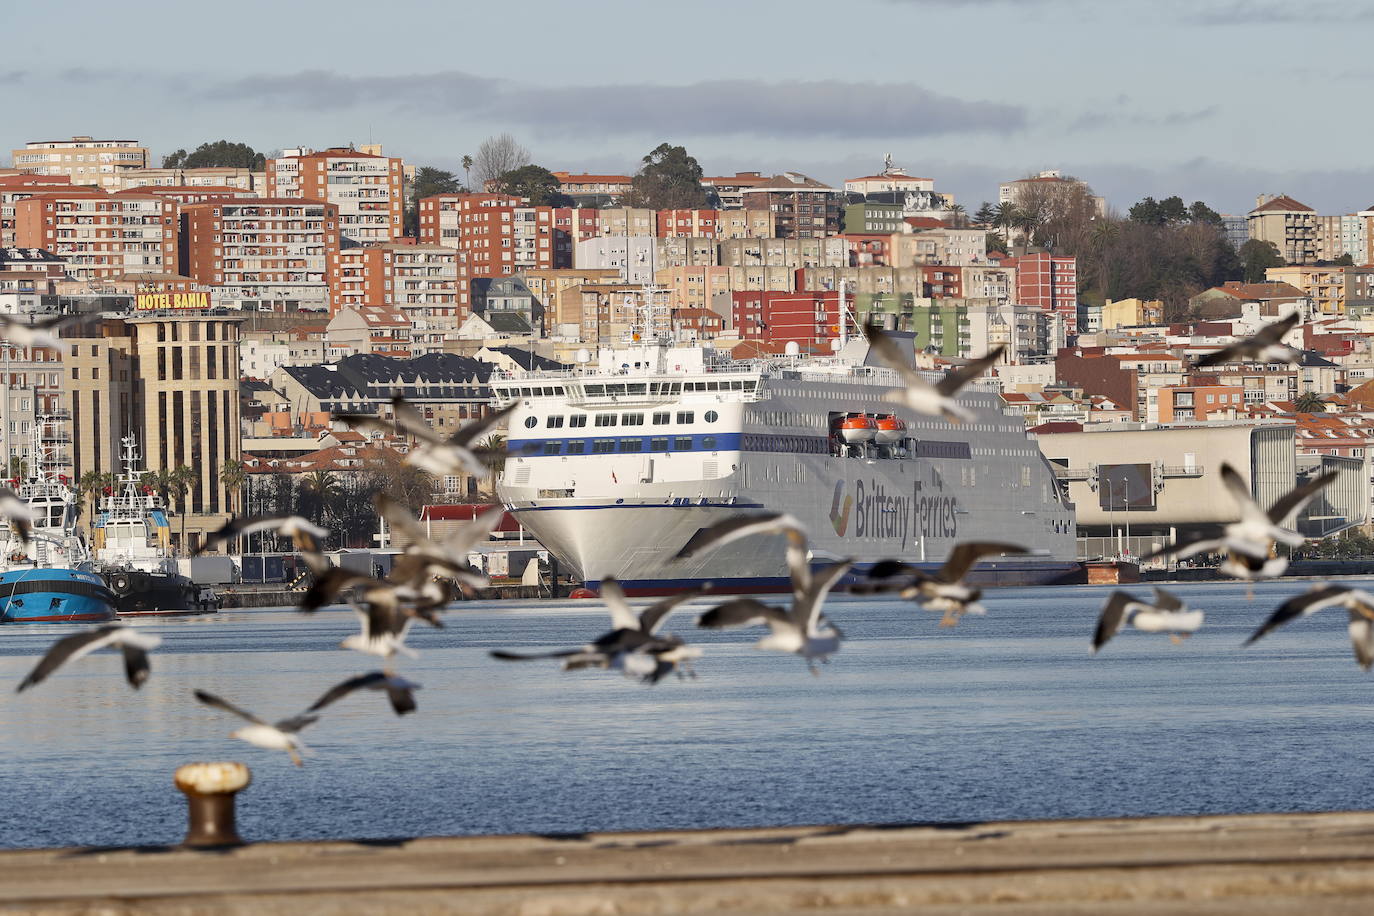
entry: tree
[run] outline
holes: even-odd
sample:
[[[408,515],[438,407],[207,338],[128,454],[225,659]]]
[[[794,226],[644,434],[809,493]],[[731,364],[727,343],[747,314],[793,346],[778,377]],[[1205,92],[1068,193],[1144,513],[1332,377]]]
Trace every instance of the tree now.
[[[987,228],[993,225],[996,215],[996,209],[990,202],[984,201],[975,213],[973,217],[974,224],[981,227]]]
[[[1322,413],[1326,412],[1326,403],[1319,395],[1308,389],[1296,399],[1294,403],[1295,412],[1305,414]]]
[[[266,157],[246,144],[224,140],[202,144],[189,154],[185,149],[179,149],[163,158],[163,167],[173,169],[186,169],[212,167],[228,167],[255,170],[262,170],[265,166]]]
[[[474,162],[472,155],[464,155],[461,160],[461,164],[465,174],[465,180],[464,184],[466,189],[471,191],[471,172]]]
[[[486,480],[490,493],[494,495],[496,482],[504,471],[507,456],[506,437],[498,432],[489,435],[478,443],[482,451],[482,461],[488,469],[489,473]]]
[[[297,496],[298,511],[313,522],[322,525],[336,514],[343,494],[342,488],[332,472],[325,470],[317,470],[308,474],[300,481]]]
[[[697,160],[688,154],[684,147],[662,143],[643,158],[643,164],[632,180],[630,192],[626,195],[625,202],[627,206],[657,209],[688,209],[704,207],[707,202],[707,195],[701,184],[703,171]]]
[[[77,488],[90,502],[91,506],[89,527],[93,530],[100,496],[104,494],[107,489],[115,484],[115,477],[112,473],[99,471],[92,469],[83,473],[77,482]]]
[[[404,233],[410,237],[418,237],[418,205],[420,200],[440,194],[450,194],[457,193],[461,187],[453,172],[426,166],[418,169],[410,187],[410,194],[404,214]]]
[[[530,153],[509,134],[505,133],[484,139],[472,161],[472,170],[476,176],[476,186],[474,190],[483,190],[487,181],[496,179],[506,173],[530,163],[531,159]]]
[[[178,515],[180,516],[180,532],[179,549],[184,556],[186,552],[187,493],[198,483],[198,472],[186,465],[179,465],[170,471],[164,470],[158,473],[164,477],[167,494],[176,497]]]
[[[242,461],[227,458],[222,465],[219,472],[220,479],[231,500],[230,513],[240,515],[244,514],[241,496],[242,489],[248,478],[247,468]]]
[[[951,214],[951,223],[954,228],[966,228],[971,224],[965,208],[961,205],[956,203],[948,207]]]
[[[1189,209],[1189,217],[1192,222],[1211,224],[1219,227],[1224,225],[1221,215],[1201,201],[1194,201]]]
[[[413,509],[423,505],[432,499],[435,488],[435,479],[433,475],[404,461],[401,455],[387,448],[381,457],[371,462],[369,473],[364,477],[362,489],[370,494],[381,493]]]
[[[501,174],[495,180],[496,187],[499,192],[527,198],[532,206],[571,206],[572,200],[561,192],[561,181],[548,170],[538,165],[528,164]]]
[[[1352,256],[1348,251],[1339,256],[1330,263],[1334,266],[1340,266],[1347,267],[1354,266],[1354,260]]]
[[[1264,282],[1267,268],[1284,266],[1285,262],[1274,243],[1258,239],[1250,239],[1240,247],[1238,254],[1243,267],[1245,283]]]

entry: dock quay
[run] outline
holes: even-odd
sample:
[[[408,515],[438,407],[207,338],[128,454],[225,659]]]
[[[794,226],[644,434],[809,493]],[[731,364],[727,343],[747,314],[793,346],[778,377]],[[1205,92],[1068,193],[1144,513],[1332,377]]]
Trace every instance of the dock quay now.
[[[1341,812],[886,826],[821,827],[270,843],[207,851],[165,847],[0,851],[0,912],[133,914],[234,913],[391,913],[548,914],[777,913],[816,912],[856,914],[1129,913],[1369,913],[1374,906],[1374,812]]]

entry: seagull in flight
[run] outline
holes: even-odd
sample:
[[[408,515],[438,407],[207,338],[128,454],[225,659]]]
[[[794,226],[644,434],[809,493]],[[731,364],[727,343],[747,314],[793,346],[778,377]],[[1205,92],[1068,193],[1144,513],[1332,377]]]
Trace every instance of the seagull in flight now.
[[[629,605],[623,590],[616,579],[606,576],[600,583],[600,596],[610,612],[612,629],[581,648],[541,653],[517,653],[497,650],[490,653],[493,658],[505,661],[524,661],[553,658],[562,659],[564,671],[592,667],[621,671],[628,676],[637,676],[647,683],[655,683],[672,670],[693,675],[691,663],[702,655],[700,650],[686,645],[679,637],[658,634],[660,629],[674,608],[705,593],[705,588],[684,591],[663,598],[636,614]]]
[[[61,328],[76,321],[77,316],[59,316],[37,321],[22,321],[18,315],[0,314],[0,338],[15,346],[29,348],[40,347],[61,350],[64,344],[55,334]]]
[[[1302,350],[1282,343],[1283,339],[1300,321],[1300,313],[1294,312],[1286,317],[1265,326],[1252,336],[1238,339],[1228,346],[1197,359],[1193,364],[1195,368],[1203,368],[1225,363],[1239,361],[1292,364],[1301,358]]]
[[[318,720],[318,715],[304,713],[271,724],[219,697],[206,691],[195,689],[194,696],[200,703],[223,710],[247,721],[249,725],[231,732],[230,736],[265,749],[286,751],[295,765],[299,767],[303,765],[302,755],[310,751],[299,738],[297,733]]]
[[[0,515],[6,518],[23,545],[27,546],[32,538],[32,528],[33,516],[31,508],[28,503],[21,499],[10,489],[6,487],[0,489]]]
[[[865,333],[871,346],[883,362],[899,373],[907,388],[889,392],[884,399],[904,406],[922,415],[943,416],[951,423],[973,422],[976,418],[975,412],[955,399],[962,388],[983,374],[999,360],[1005,348],[1002,344],[994,348],[985,355],[949,371],[936,385],[931,385],[921,373],[912,368],[896,342],[882,330],[870,324],[865,326]]]
[[[364,600],[362,604],[350,603],[360,621],[360,632],[347,637],[340,643],[340,647],[380,657],[388,662],[398,653],[415,659],[419,655],[405,644],[405,638],[417,616],[405,613],[393,606]],[[442,623],[436,620],[432,624],[442,627]]]
[[[417,408],[400,395],[392,397],[392,417],[390,421],[372,415],[334,414],[333,418],[356,430],[381,432],[388,435],[411,436],[417,441],[417,446],[406,455],[405,462],[437,476],[452,475],[467,472],[479,478],[487,476],[490,469],[484,458],[491,456],[491,451],[472,446],[478,438],[496,428],[518,406],[516,402],[461,427],[454,435],[446,438],[437,433]]]
[[[318,552],[318,543],[331,533],[328,529],[318,525],[299,515],[282,516],[253,516],[232,518],[220,529],[209,534],[206,539],[195,551],[193,555],[199,555],[222,542],[261,531],[273,530],[284,536],[292,538],[296,549],[300,551]]]
[[[1248,646],[1268,633],[1294,619],[1311,615],[1325,608],[1342,607],[1349,611],[1348,631],[1357,662],[1363,670],[1369,670],[1374,663],[1374,595],[1363,590],[1330,584],[1315,587],[1284,602],[1243,644]]]
[[[868,593],[898,590],[901,598],[918,602],[926,610],[944,613],[939,625],[945,627],[957,625],[964,614],[984,615],[987,610],[979,603],[983,589],[964,583],[964,579],[975,564],[984,556],[1028,553],[1025,548],[1016,544],[997,542],[964,542],[956,546],[940,569],[932,574],[902,561],[886,560],[876,563],[869,571],[870,580],[888,580],[900,576],[906,577],[904,582],[873,581],[856,587],[853,591]]]
[[[1261,509],[1252,497],[1250,488],[1238,471],[1227,462],[1221,468],[1222,483],[1240,510],[1241,518],[1236,522],[1226,525],[1220,538],[1179,541],[1146,555],[1142,560],[1173,554],[1181,559],[1205,553],[1226,553],[1226,558],[1219,570],[1224,574],[1248,581],[1282,575],[1289,562],[1283,557],[1270,557],[1276,542],[1298,547],[1306,540],[1299,532],[1283,527],[1288,518],[1298,512],[1338,475],[1333,471],[1320,475],[1279,497],[1268,510]]]
[[[393,563],[389,580],[418,587],[436,577],[450,578],[469,589],[486,588],[490,583],[488,577],[468,563],[468,553],[480,542],[486,539],[505,517],[502,507],[491,508],[458,527],[442,540],[434,541],[409,508],[384,494],[378,494],[374,501],[377,511],[388,523],[394,532],[403,536],[406,542],[403,552]]]
[[[161,637],[155,634],[141,632],[122,624],[107,624],[85,630],[57,640],[34,668],[19,685],[16,692],[21,692],[40,683],[66,662],[75,660],[97,650],[108,647],[121,649],[124,659],[126,679],[133,688],[138,689],[150,676],[150,666],[147,653],[162,643]]]
[[[393,709],[398,716],[414,712],[417,708],[413,693],[420,685],[387,671],[374,671],[348,679],[334,686],[307,709],[305,713],[313,713],[358,690],[385,691]]]
[[[1112,592],[1100,616],[1092,641],[1092,649],[1095,654],[1127,624],[1143,632],[1169,632],[1171,641],[1178,643],[1199,629],[1203,622],[1204,611],[1187,609],[1186,604],[1171,593],[1155,586],[1153,602],[1139,599],[1124,591],[1118,590]]]

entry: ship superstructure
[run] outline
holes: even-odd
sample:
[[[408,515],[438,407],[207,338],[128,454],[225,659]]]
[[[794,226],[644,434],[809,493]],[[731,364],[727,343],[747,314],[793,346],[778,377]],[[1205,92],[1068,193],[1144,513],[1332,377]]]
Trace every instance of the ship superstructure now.
[[[788,511],[810,530],[815,563],[853,556],[862,567],[889,556],[936,568],[959,540],[998,540],[1023,544],[1031,554],[990,561],[979,568],[977,579],[1008,584],[1055,581],[1077,570],[1073,511],[1020,418],[1006,414],[994,384],[978,382],[966,387],[959,399],[977,412],[977,422],[955,425],[941,418],[917,415],[883,398],[902,383],[896,371],[868,363],[867,343],[859,338],[832,358],[731,361],[706,348],[670,348],[660,344],[605,351],[575,369],[491,380],[497,402],[516,401],[498,493],[517,518],[572,571],[593,586],[604,576],[615,576],[635,592],[652,593],[711,578],[729,591],[776,590],[788,584],[782,551],[776,539],[750,538],[682,562],[672,556],[700,529],[742,510]]]
[[[113,597],[102,578],[93,570],[89,551],[77,528],[77,494],[63,471],[69,438],[62,415],[37,416],[31,426],[30,468],[7,481],[20,500],[28,506],[32,516],[32,532],[27,544],[9,525],[0,558],[0,622],[40,623],[104,621],[114,618]]]

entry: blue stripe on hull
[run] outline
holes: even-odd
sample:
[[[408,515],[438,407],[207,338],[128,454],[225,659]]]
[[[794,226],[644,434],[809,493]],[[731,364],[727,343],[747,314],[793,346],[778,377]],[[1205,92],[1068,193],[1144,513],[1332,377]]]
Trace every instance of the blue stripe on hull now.
[[[1078,562],[1059,562],[1034,563],[992,563],[981,565],[972,571],[967,578],[971,585],[1005,587],[1067,583],[1083,570]],[[786,577],[751,577],[747,578],[719,578],[711,580],[718,594],[773,594],[791,592],[791,581]],[[702,579],[622,579],[619,583],[628,596],[648,596],[663,595],[699,586]],[[853,573],[845,576],[838,585],[841,590],[860,581],[872,564],[856,565]],[[911,564],[927,572],[936,572],[942,565],[937,563],[916,563]],[[587,580],[586,588],[599,590],[599,580]]]
[[[63,569],[37,568],[9,571],[0,575],[0,623],[76,623],[109,621],[115,619],[114,596],[96,574]]]

